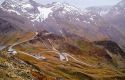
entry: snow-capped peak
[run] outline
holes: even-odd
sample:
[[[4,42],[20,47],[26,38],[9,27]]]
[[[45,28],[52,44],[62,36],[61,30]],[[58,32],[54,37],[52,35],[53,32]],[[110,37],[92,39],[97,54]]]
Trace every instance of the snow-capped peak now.
[[[3,7],[4,11],[8,11],[10,13],[14,13],[18,15],[20,15],[26,17],[32,21],[33,22],[38,21],[36,22],[41,22],[47,19],[50,15],[51,14],[53,15],[54,12],[58,12],[58,11],[62,13],[63,14],[68,14],[77,15],[82,13],[82,11],[81,11],[75,7],[68,5],[70,4],[65,3],[61,3],[57,2],[50,4],[46,5],[42,5],[38,3],[34,2],[34,0],[5,0],[5,1],[2,5],[2,9]]]
[[[72,6],[71,6],[67,3],[54,2],[53,1],[52,5],[54,9],[56,9],[63,8],[65,11],[69,12],[73,10],[78,10],[76,7]]]
[[[29,0],[5,0],[2,5],[4,8],[8,10],[9,9],[18,10],[19,11],[26,12],[26,10],[24,9],[29,8],[33,8],[33,7],[30,2]]]

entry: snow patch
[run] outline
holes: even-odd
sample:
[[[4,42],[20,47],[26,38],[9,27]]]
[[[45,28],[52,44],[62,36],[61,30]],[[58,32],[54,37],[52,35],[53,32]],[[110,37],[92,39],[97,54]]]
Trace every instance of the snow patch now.
[[[118,7],[115,7],[115,10],[118,10]]]
[[[70,4],[57,2],[53,4],[54,6],[54,8],[59,9],[57,8],[62,8],[66,11],[69,12],[73,10],[79,10],[77,8],[69,5]]]
[[[110,11],[108,10],[106,11],[101,11],[100,14],[102,16],[108,13]]]
[[[66,14],[66,11],[62,11],[63,14]]]
[[[80,19],[78,18],[75,19],[78,21],[80,21]]]
[[[53,12],[51,9],[51,8],[42,7],[44,8],[38,7],[39,12],[40,12],[37,17],[33,20],[31,21],[42,21],[48,18],[49,14]]]
[[[26,13],[27,11],[24,9],[22,9],[22,12]]]
[[[92,18],[88,18],[93,21],[94,19],[91,17]]]
[[[82,21],[85,23],[90,24],[90,22],[86,21]]]
[[[70,6],[66,4],[64,4],[64,10],[68,11],[69,12],[73,10],[78,10],[78,9],[72,6]]]
[[[18,15],[22,15],[20,13],[14,10],[9,10],[7,11],[11,13],[12,12],[17,14]]]
[[[24,8],[32,8],[34,7],[30,4],[26,4],[21,6]]]
[[[15,6],[16,5],[12,5],[10,6],[14,8]]]

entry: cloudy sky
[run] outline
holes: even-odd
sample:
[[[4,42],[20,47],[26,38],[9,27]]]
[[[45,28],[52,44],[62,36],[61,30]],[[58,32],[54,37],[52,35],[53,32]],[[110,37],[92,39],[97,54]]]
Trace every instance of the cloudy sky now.
[[[122,0],[33,0],[39,2],[42,4],[46,4],[54,2],[59,2],[63,3],[64,2],[79,8],[84,9],[85,7],[96,6],[110,5],[114,5],[118,3],[118,2]],[[3,1],[5,0],[0,0],[0,5]]]
[[[4,0],[0,0],[0,5],[3,1],[4,3]]]
[[[63,2],[61,3],[65,2],[71,4],[69,5],[73,5],[79,8],[84,9],[85,7],[96,6],[110,5],[114,5],[118,3],[118,2],[122,0],[34,0],[39,2],[41,2],[39,3],[45,4],[53,2]]]

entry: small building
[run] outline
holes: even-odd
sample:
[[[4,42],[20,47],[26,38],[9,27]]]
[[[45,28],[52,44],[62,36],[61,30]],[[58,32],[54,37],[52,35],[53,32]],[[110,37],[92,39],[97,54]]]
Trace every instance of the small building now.
[[[8,51],[8,53],[13,55],[17,54],[17,51],[13,50],[15,49],[9,48]]]
[[[11,48],[10,49],[9,47],[8,52],[13,52],[15,50]]]
[[[47,58],[43,56],[41,56],[40,60],[45,61],[47,60]]]
[[[68,61],[68,57],[66,53],[61,53],[59,54],[60,60],[61,61]]]
[[[47,60],[46,57],[42,56],[39,54],[33,54],[33,55],[36,59],[43,60]]]
[[[12,54],[15,55],[17,54],[17,51],[13,51]]]

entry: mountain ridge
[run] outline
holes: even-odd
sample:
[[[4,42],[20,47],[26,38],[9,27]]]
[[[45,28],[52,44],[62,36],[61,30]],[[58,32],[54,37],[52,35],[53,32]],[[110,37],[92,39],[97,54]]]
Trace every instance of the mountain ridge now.
[[[1,39],[0,46],[0,78],[4,79],[17,80],[29,80],[33,79],[38,80],[81,80],[110,80],[125,80],[125,53],[123,47],[125,38],[124,37],[124,6],[122,1],[122,6],[118,4],[112,7],[110,10],[104,7],[100,8],[94,7],[94,10],[85,11],[85,12],[78,9],[68,4],[52,3],[53,4],[42,5],[31,0],[6,0],[0,8],[0,41]],[[101,15],[105,11],[108,13]]]

